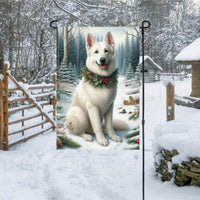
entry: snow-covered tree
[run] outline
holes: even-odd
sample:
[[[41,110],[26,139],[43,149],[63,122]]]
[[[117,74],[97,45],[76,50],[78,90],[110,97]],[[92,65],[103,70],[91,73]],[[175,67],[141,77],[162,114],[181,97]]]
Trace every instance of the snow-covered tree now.
[[[74,86],[77,84],[77,80],[76,73],[72,65],[72,63],[69,63],[68,67],[67,64],[63,61],[59,67],[59,79],[60,83],[66,83],[68,85],[73,87]]]
[[[139,64],[136,68],[135,74],[134,75],[134,79],[137,81],[141,80],[140,79],[141,74],[141,70]]]
[[[134,69],[131,63],[130,64],[129,62],[128,67],[126,70],[126,74],[124,75],[126,75],[126,79],[129,80],[134,78]]]

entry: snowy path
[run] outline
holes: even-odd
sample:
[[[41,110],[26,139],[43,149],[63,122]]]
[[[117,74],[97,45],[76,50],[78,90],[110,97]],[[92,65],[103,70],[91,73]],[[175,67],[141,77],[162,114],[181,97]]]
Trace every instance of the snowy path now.
[[[0,151],[0,200],[7,200],[76,200],[141,200],[141,160],[140,151],[98,150],[72,150],[68,149],[60,150],[56,150],[55,141],[55,132],[50,132],[39,136],[22,144],[17,146],[8,152],[4,152]],[[199,200],[200,193],[200,189],[196,187],[185,187],[179,188],[171,182],[167,182],[163,183],[155,177],[154,172],[152,152],[152,142],[154,139],[154,126],[158,123],[165,121],[165,94],[165,89],[160,82],[152,84],[146,84],[146,178],[146,200]],[[195,109],[187,108],[180,106],[176,106],[176,117],[179,121],[196,119],[200,118],[200,111]]]
[[[16,200],[36,199],[43,200],[54,200],[68,200],[66,199],[74,200],[78,199],[85,200],[118,199],[131,199],[134,194],[138,200],[140,193],[139,174],[140,168],[138,151],[109,151],[96,150],[92,151],[88,150],[56,150],[55,141],[55,134],[51,132],[33,139],[23,144],[8,152],[0,152],[0,157],[1,161],[0,166],[0,172],[1,176],[0,183],[0,188],[1,200],[5,200],[9,199]]]

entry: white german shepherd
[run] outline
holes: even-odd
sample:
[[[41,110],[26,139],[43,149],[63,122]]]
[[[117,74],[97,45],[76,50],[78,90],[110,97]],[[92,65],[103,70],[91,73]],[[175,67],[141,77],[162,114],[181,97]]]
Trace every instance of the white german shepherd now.
[[[66,119],[67,127],[70,133],[82,136],[85,140],[90,141],[93,139],[91,134],[94,133],[99,144],[104,146],[108,146],[108,142],[104,135],[102,122],[104,118],[106,131],[108,135],[113,141],[118,142],[122,141],[120,137],[115,134],[114,130],[125,130],[129,129],[127,124],[121,120],[117,120],[113,122],[113,106],[116,95],[117,89],[117,84],[112,85],[111,87],[106,87],[104,84],[100,87],[96,87],[89,82],[84,80],[84,76],[76,89],[74,95],[71,105],[66,115]],[[103,42],[97,42],[93,36],[88,32],[87,39],[87,43],[86,47],[87,51],[87,58],[86,62],[87,70],[90,72],[88,76],[92,73],[99,77],[103,77],[105,81],[109,80],[109,79],[116,70],[115,64],[114,47],[114,43],[112,35],[109,31],[104,38]]]

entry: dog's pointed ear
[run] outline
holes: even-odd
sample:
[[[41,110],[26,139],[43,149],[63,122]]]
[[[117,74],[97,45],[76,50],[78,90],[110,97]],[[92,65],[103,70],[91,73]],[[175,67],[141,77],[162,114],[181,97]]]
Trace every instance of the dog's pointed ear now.
[[[114,47],[114,42],[113,37],[110,31],[108,33],[107,31],[106,37],[105,35],[104,41],[108,43],[110,45]]]
[[[91,48],[96,41],[92,34],[88,33],[87,36],[87,49]]]

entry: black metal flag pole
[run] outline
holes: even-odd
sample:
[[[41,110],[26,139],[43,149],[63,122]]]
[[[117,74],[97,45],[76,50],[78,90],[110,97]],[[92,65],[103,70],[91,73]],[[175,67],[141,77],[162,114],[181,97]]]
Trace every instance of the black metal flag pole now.
[[[144,116],[145,110],[145,90],[144,77],[144,73],[148,71],[144,69],[144,30],[150,27],[151,25],[149,21],[145,20],[143,21],[142,22],[142,26],[140,27],[142,32],[142,71],[141,69],[142,75],[142,200],[145,200],[145,133],[144,135],[145,129],[145,120]]]
[[[57,26],[53,26],[53,23],[56,23],[60,20],[52,20],[50,23],[50,27],[54,29],[56,29],[56,34],[57,38],[56,43],[56,52],[57,50],[56,54],[57,53],[56,57],[57,63],[57,72],[58,72],[58,65],[59,67],[58,60],[59,53],[58,46],[58,27]],[[58,77],[58,73],[57,73],[57,77]]]

